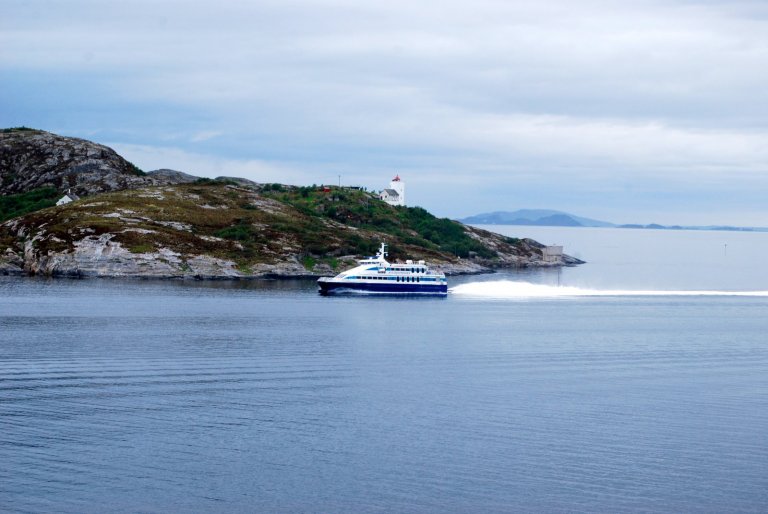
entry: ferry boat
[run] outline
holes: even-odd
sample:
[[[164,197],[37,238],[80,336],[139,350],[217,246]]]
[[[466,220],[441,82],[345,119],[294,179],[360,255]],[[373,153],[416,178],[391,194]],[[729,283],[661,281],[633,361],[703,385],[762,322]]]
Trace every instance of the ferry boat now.
[[[373,293],[419,294],[434,295],[447,295],[447,280],[443,273],[435,272],[422,260],[417,261],[407,260],[404,264],[398,263],[391,263],[386,260],[387,254],[387,244],[383,243],[375,256],[358,260],[359,265],[339,274],[333,278],[323,277],[318,280],[320,294],[328,294],[363,291]]]

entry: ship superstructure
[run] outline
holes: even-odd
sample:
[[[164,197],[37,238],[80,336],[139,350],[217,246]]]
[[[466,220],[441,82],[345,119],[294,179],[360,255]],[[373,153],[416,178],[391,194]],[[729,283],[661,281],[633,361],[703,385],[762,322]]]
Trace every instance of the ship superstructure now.
[[[376,293],[424,294],[437,295],[447,295],[447,279],[443,273],[434,271],[422,260],[416,261],[408,260],[404,263],[391,263],[386,260],[388,253],[386,244],[381,242],[381,247],[375,256],[358,260],[358,266],[343,272],[332,278],[324,277],[317,280],[321,294],[362,291]]]

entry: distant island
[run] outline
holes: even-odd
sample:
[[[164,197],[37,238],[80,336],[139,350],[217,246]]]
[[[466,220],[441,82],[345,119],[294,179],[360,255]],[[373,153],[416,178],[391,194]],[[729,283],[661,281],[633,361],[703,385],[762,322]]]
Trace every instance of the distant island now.
[[[575,265],[583,262],[567,255],[545,256],[544,245],[530,239],[509,237],[434,216],[423,208],[390,205],[374,193],[355,187],[260,183],[237,177],[202,178],[168,168],[145,172],[102,144],[21,127],[0,130],[0,274],[90,277],[233,279],[268,277],[312,277],[332,275],[355,263],[355,259],[373,254],[381,241],[389,243],[391,260],[424,259],[446,274],[484,273],[503,268]]]
[[[602,227],[636,229],[676,230],[709,230],[732,231],[768,231],[766,227],[739,227],[722,225],[702,226],[664,225],[655,223],[647,224],[619,224],[577,216],[566,212],[548,209],[522,209],[514,211],[498,211],[471,216],[457,220],[463,223],[474,225],[508,225],[531,226],[580,227]]]

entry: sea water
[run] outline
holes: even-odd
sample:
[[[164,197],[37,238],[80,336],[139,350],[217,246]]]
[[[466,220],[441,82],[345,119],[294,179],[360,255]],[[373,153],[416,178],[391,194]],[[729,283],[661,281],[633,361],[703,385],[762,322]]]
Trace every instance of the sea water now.
[[[536,236],[590,262],[580,267],[454,278],[447,298],[320,297],[309,281],[195,282],[0,278],[0,511],[57,512],[276,511],[280,512],[451,511],[611,511],[764,511],[768,503],[768,281],[762,265],[768,234],[638,231],[610,229],[560,229]],[[500,228],[514,236],[519,227]]]

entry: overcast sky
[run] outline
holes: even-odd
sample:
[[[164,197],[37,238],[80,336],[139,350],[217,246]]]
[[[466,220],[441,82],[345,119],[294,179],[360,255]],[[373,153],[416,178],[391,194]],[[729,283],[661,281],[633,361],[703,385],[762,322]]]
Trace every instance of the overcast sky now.
[[[764,1],[496,1],[332,0],[170,1],[158,0],[84,1],[0,0],[0,126],[25,125],[108,144],[145,170],[167,167],[203,176],[236,175],[258,181],[303,184],[341,182],[381,189],[396,172],[405,179],[408,201],[442,216],[459,217],[488,211],[549,207],[608,221],[768,226],[768,3]]]

